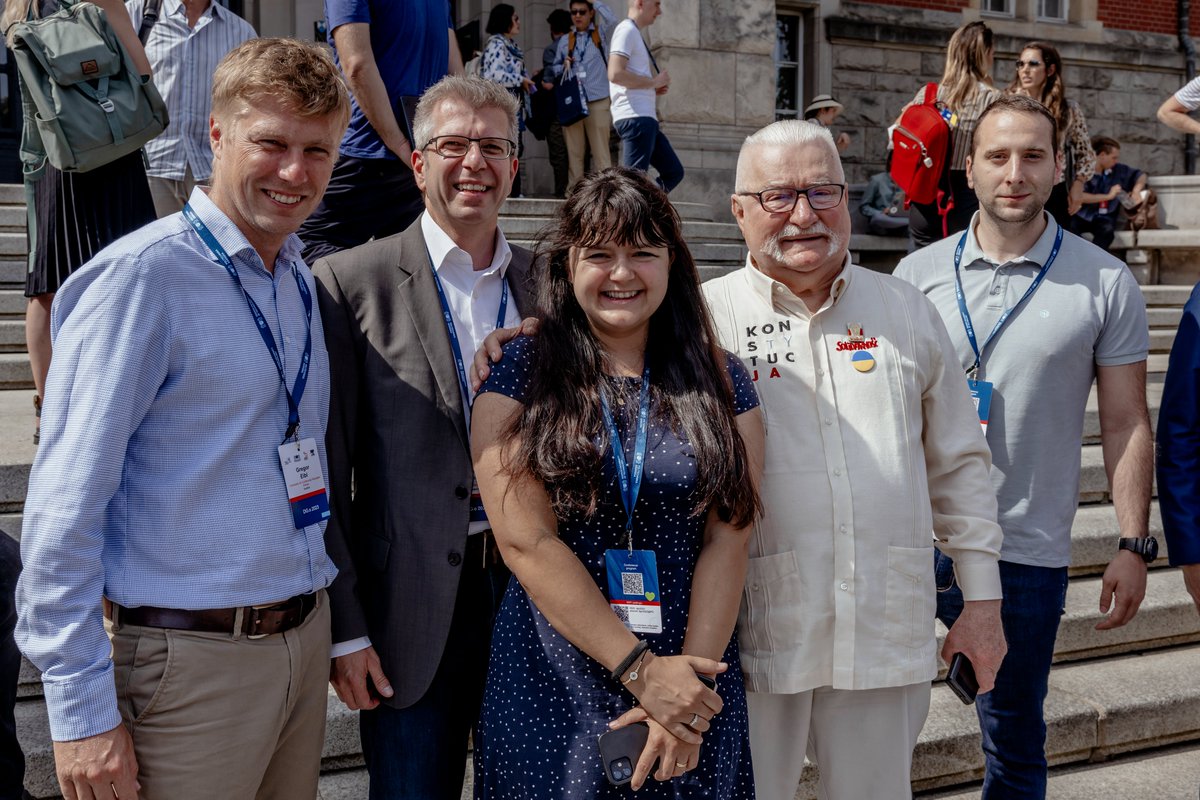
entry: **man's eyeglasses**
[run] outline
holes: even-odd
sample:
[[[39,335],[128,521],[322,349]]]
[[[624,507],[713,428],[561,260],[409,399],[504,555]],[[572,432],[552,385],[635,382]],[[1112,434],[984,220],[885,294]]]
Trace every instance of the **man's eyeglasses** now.
[[[760,192],[737,192],[742,196],[755,196],[764,210],[770,213],[789,213],[793,211],[802,195],[804,196],[813,210],[824,210],[836,207],[841,201],[845,191],[845,184],[819,184],[802,189],[781,187],[768,189]]]
[[[1018,70],[1027,66],[1033,68],[1042,66],[1043,62],[1035,59],[1031,59],[1027,61],[1020,60],[1016,61],[1016,67]]]
[[[481,155],[486,159],[495,160],[504,160],[512,157],[516,150],[516,143],[505,138],[493,137],[474,138],[455,135],[444,135],[431,138],[422,149],[432,149],[439,155],[445,158],[461,158],[466,156],[472,143],[477,144]]]
[[[585,16],[590,13],[591,9],[571,9],[569,13],[573,16]]]

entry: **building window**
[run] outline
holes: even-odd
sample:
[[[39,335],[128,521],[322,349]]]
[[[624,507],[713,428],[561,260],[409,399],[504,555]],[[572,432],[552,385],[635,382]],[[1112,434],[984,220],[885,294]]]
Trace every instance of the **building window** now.
[[[776,120],[802,118],[803,105],[802,101],[803,91],[802,43],[804,39],[804,18],[798,13],[781,13],[777,15],[775,57],[777,75],[776,90]]]
[[[981,0],[981,11],[985,14],[1010,17],[1014,16],[1014,0]],[[1038,1],[1040,6],[1041,0]]]
[[[1045,21],[1066,22],[1068,19],[1068,4],[1069,0],[1038,0],[1037,5],[1037,17],[1039,21]]]

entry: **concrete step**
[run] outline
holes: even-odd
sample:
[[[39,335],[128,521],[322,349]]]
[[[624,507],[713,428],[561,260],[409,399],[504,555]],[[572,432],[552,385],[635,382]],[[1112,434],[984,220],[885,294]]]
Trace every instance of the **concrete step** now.
[[[27,238],[25,232],[14,232],[10,230],[0,231],[0,256],[24,258],[29,251]]]
[[[0,184],[0,204],[17,204],[24,205],[26,201],[26,196],[23,184]]]
[[[26,229],[27,223],[27,215],[25,205],[6,205],[0,204],[0,229],[15,231],[23,234]]]
[[[0,318],[9,317],[17,317],[24,318],[27,302],[22,290],[18,289],[0,289]]]
[[[0,390],[23,389],[30,389],[34,387],[28,353],[0,353]]]
[[[1050,771],[1046,800],[1093,800],[1118,797],[1124,800],[1193,800],[1200,785],[1200,745],[1194,744],[1157,749],[1096,764],[1062,767]],[[980,800],[980,787],[972,787],[918,794],[919,800]]]
[[[1149,332],[1150,340],[1150,353],[1169,354],[1176,332],[1176,328],[1151,328]]]
[[[0,287],[9,288],[24,288],[27,270],[27,262],[23,254],[19,259],[0,254]]]
[[[1148,325],[1152,328],[1168,328],[1172,330],[1177,329],[1182,318],[1182,307],[1167,307],[1147,306]]]
[[[555,214],[564,201],[548,198],[508,198],[501,209],[501,217],[536,217],[549,218]],[[687,202],[671,202],[682,220],[713,221],[712,211],[707,204]]]
[[[25,325],[23,317],[15,317],[6,316],[0,318],[0,352],[22,352],[26,351],[25,330]]]
[[[1141,288],[1148,306],[1153,307],[1169,306],[1181,308],[1187,301],[1193,289],[1193,286],[1177,285],[1143,285]]]

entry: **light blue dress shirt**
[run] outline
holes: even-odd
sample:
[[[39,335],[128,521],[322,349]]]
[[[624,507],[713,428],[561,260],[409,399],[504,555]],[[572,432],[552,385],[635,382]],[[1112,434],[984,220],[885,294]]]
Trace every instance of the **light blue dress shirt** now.
[[[209,140],[209,122],[213,77],[217,65],[226,54],[237,45],[258,35],[249,23],[217,2],[212,2],[193,28],[189,28],[185,9],[179,0],[163,0],[159,17],[144,46],[153,70],[152,79],[167,105],[170,120],[167,129],[144,146],[149,176],[182,181],[189,166],[196,181],[206,180],[210,176],[212,155]],[[144,0],[127,0],[126,5],[136,31],[140,28],[144,11]]]
[[[124,606],[206,609],[271,603],[327,587],[337,572],[323,544],[324,523],[295,529],[277,452],[287,427],[288,407],[282,382],[241,292],[181,214],[170,215],[115,242],[70,277],[57,294],[52,311],[54,353],[43,410],[41,444],[31,473],[22,540],[23,573],[18,586],[18,645],[42,673],[52,737],[61,742],[107,731],[120,723],[108,640],[102,624],[101,594]],[[197,188],[189,202],[235,262],[245,289],[260,307],[274,336],[291,388],[304,348],[307,317],[293,271],[316,293],[313,277],[300,258],[300,240],[290,236],[269,273],[240,230]],[[318,304],[313,302],[311,372],[300,405],[300,437],[315,437],[324,474],[329,475],[324,445],[329,401],[328,362]]]
[[[570,35],[565,35],[558,40],[553,72],[555,78],[560,77],[564,71],[565,59],[569,54],[575,58],[575,71],[582,69],[587,75],[580,79],[589,102],[608,98],[610,93],[607,69],[607,59],[612,30],[619,21],[607,4],[600,0],[596,0],[593,4],[596,16],[586,35],[576,32],[575,53],[567,54]],[[592,39],[591,32],[594,28],[598,30],[604,53],[599,52]]]

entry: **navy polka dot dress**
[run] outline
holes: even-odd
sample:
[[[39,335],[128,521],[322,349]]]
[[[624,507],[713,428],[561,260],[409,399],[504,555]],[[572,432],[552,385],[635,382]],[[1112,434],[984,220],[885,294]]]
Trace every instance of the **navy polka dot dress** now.
[[[556,632],[513,577],[495,623],[485,695],[475,742],[475,797],[479,800],[585,800],[634,797],[628,785],[613,788],[604,777],[596,740],[610,722],[633,706],[633,698],[604,668]],[[642,485],[635,511],[634,548],[655,550],[658,564],[664,632],[644,635],[657,655],[679,655],[687,624],[692,575],[702,542],[705,518],[689,516],[696,472],[691,447],[667,427],[656,423],[653,408]],[[698,768],[661,784],[651,776],[636,796],[640,798],[750,800],[754,797],[744,688],[735,634],[721,659],[730,665],[716,685],[725,705],[705,734]],[[602,592],[606,591],[605,550],[621,546],[626,518],[611,457],[605,460],[606,487],[596,516],[559,519],[559,535],[583,563]],[[532,363],[534,340],[520,336],[505,347],[504,355],[482,388],[523,401]],[[758,406],[757,394],[741,360],[729,354],[727,362],[735,390],[736,413],[741,414]],[[629,378],[630,413],[613,410],[631,464],[640,378]]]

